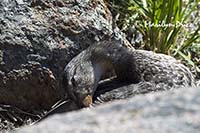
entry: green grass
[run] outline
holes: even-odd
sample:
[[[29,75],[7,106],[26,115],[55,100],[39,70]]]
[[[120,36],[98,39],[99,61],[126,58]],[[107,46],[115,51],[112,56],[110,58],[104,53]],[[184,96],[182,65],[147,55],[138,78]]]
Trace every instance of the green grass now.
[[[193,67],[200,72],[199,66],[200,58],[200,21],[198,17],[191,19],[190,18],[192,14],[198,11],[197,5],[200,4],[199,0],[188,0],[188,2],[184,2],[183,0],[130,0],[124,1],[116,0],[112,0],[111,5],[115,13],[119,15],[118,26],[124,31],[128,30],[133,24],[139,32],[143,35],[144,42],[143,49],[150,50],[157,52],[171,55],[184,61],[188,65]],[[197,24],[192,28],[187,28],[192,24]]]

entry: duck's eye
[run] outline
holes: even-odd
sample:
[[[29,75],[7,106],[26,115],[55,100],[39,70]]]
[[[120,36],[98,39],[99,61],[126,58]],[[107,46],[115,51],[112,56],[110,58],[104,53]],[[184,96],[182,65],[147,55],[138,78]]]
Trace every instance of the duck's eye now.
[[[74,77],[72,77],[71,80],[72,85],[75,87],[77,87],[77,85],[76,81]]]

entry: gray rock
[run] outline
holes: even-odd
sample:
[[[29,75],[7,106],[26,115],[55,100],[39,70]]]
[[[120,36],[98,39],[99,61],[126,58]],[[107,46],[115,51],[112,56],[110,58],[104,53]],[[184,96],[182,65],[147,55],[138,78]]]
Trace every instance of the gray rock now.
[[[88,1],[82,1],[73,0],[67,1],[57,0],[59,1],[51,0],[1,0],[0,3],[0,80],[0,104],[8,104],[16,106],[24,110],[33,110],[31,109],[39,110],[43,109],[48,110],[57,101],[66,96],[61,84],[64,66],[76,55],[81,51],[96,42],[112,35],[112,16],[102,0]],[[122,39],[122,43],[127,41],[123,38],[123,34],[116,30],[118,37]]]
[[[166,92],[160,92],[143,95],[139,95],[127,100],[115,101],[99,107],[95,108],[85,109],[75,112],[66,113],[66,114],[55,115],[33,126],[27,126],[14,132],[21,133],[55,133],[53,132],[60,133],[114,133],[118,132],[123,133],[139,132],[158,133],[162,132],[163,133],[173,132],[180,133],[190,133],[188,132],[198,133],[200,130],[200,119],[199,121],[200,113],[200,97],[200,87],[195,88],[187,88]]]

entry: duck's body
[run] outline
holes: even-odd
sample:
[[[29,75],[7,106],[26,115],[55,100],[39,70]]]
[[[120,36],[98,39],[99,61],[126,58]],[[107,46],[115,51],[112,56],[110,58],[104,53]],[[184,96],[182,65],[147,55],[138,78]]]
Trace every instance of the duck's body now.
[[[94,93],[101,78],[108,71],[114,69],[116,75],[120,82],[126,82],[131,83],[137,86],[137,90],[145,93],[146,92],[162,90],[167,90],[175,88],[179,88],[187,86],[193,86],[195,82],[192,74],[189,69],[172,57],[167,55],[154,53],[154,52],[142,50],[134,50],[126,48],[114,42],[104,42],[97,45],[93,45],[88,48],[72,59],[70,63],[66,66],[64,74],[63,82],[68,94],[71,99],[75,100],[78,105],[81,106],[89,106],[90,102],[86,105],[84,100],[93,97]],[[125,94],[125,90],[121,89],[120,95]],[[117,92],[116,91],[107,92],[112,95]],[[111,99],[116,99],[113,96]]]

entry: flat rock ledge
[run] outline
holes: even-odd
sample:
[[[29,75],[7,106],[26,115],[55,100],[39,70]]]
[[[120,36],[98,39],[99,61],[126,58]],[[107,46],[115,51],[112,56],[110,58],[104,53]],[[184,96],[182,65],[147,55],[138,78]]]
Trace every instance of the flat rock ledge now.
[[[200,86],[195,88],[185,88],[167,92],[160,92],[143,95],[139,95],[127,100],[117,101],[105,104],[96,108],[84,109],[64,114],[56,115],[46,119],[40,123],[36,125],[32,126],[26,126],[18,130],[13,131],[19,133],[58,133],[117,133],[115,132],[124,133],[138,132],[141,133],[145,132],[152,133],[166,133],[170,132],[179,133],[189,132],[196,133],[200,131]]]

